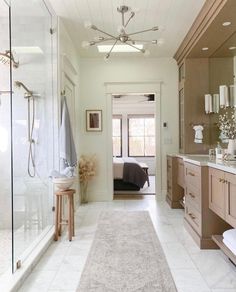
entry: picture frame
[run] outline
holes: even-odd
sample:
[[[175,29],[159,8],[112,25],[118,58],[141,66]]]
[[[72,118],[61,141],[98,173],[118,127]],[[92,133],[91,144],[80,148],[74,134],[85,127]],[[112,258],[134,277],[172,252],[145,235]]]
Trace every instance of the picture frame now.
[[[89,132],[101,132],[102,130],[102,110],[86,110],[86,131]]]

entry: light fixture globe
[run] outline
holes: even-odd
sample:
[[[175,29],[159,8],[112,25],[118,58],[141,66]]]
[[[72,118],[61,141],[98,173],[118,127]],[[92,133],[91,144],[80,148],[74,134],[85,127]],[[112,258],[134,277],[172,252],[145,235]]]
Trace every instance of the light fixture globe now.
[[[126,29],[130,21],[134,18],[136,12],[129,7],[124,5],[121,6],[117,7],[117,11],[122,14],[121,15],[121,24],[118,28],[118,31],[119,35],[115,36],[111,34],[100,29],[91,23],[92,22],[86,21],[84,24],[85,28],[90,29],[92,29],[98,31],[103,34],[107,36],[105,37],[101,37],[99,36],[93,39],[95,41],[85,42],[82,43],[82,47],[87,48],[94,45],[98,43],[109,41],[114,41],[113,45],[111,47],[110,51],[105,55],[104,60],[108,60],[114,48],[119,42],[126,45],[131,47],[137,51],[141,52],[142,53],[146,56],[150,55],[150,52],[148,50],[140,49],[137,45],[137,43],[141,42],[142,43],[142,41],[136,40],[132,38],[133,36],[138,34],[152,31],[156,31],[159,29],[157,25],[151,28],[131,33],[126,33]],[[155,45],[158,44],[157,40],[151,40],[149,41],[143,41],[143,42],[153,44]],[[130,11],[130,15],[126,19],[125,14]]]

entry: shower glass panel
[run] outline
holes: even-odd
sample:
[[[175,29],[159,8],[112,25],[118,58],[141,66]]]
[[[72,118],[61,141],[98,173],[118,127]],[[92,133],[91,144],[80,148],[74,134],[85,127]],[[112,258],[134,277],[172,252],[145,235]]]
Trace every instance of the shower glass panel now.
[[[0,167],[1,171],[0,182],[0,251],[0,276],[8,270],[11,270],[12,258],[12,223],[11,200],[12,199],[11,192],[11,97],[10,90],[11,92],[10,66],[8,56],[10,49],[10,24],[9,20],[10,12],[8,6],[4,0],[0,0]]]
[[[13,163],[13,216],[14,238],[14,268],[22,262],[43,236],[48,232],[52,225],[53,221],[52,214],[53,198],[51,186],[48,178],[51,169],[53,169],[53,119],[54,121],[53,106],[52,37],[50,31],[52,18],[43,0],[11,0],[11,36],[12,51],[19,62],[19,67],[12,72],[12,84],[14,93],[12,97],[13,149],[12,159]]]

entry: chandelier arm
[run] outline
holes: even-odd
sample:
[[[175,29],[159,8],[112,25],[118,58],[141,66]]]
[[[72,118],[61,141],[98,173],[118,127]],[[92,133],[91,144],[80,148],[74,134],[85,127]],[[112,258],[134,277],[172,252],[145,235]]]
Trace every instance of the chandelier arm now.
[[[129,36],[133,35],[147,32],[152,31],[154,31],[152,27],[151,29],[148,29],[141,31],[136,32],[132,33],[126,35]]]
[[[141,40],[133,39],[129,39],[128,41],[132,43],[133,42],[139,42],[150,43],[153,41],[151,40],[143,40],[139,39]]]
[[[96,44],[104,42],[112,40],[114,40],[114,38],[104,38],[103,40],[93,41],[95,45]]]
[[[127,27],[128,24],[133,17],[134,17],[135,13],[133,12],[131,12],[131,14],[129,18],[125,24],[124,27]]]
[[[106,32],[105,32],[102,30],[96,27],[96,30],[110,37],[115,40],[118,38],[114,36]]]
[[[109,57],[113,49],[118,41],[117,38],[116,40],[112,46],[108,54],[107,54]]]
[[[143,53],[146,51],[144,50],[139,48],[127,42],[124,44],[128,44],[126,45],[130,46]]]

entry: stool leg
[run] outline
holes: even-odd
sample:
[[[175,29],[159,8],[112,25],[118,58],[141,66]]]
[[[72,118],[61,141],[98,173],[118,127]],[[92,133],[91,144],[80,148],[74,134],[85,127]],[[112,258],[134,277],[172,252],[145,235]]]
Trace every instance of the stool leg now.
[[[60,197],[56,196],[56,205],[55,220],[55,233],[54,240],[57,241],[58,239],[58,230],[59,218],[58,214],[59,210],[58,207],[59,209],[59,198]]]
[[[61,231],[62,227],[61,222],[62,224],[62,196],[59,196],[59,206],[58,210],[59,208],[58,219],[59,223],[58,230],[58,235],[61,236]]]
[[[72,223],[72,236],[75,236],[74,225],[74,196],[73,193],[71,197],[72,197],[71,201],[72,199],[72,207],[71,205],[72,211],[72,219],[71,217]]]
[[[71,200],[72,196],[69,196],[69,203],[68,201],[69,205],[69,214],[68,225],[68,229],[69,241],[73,240],[72,239],[72,202]]]

